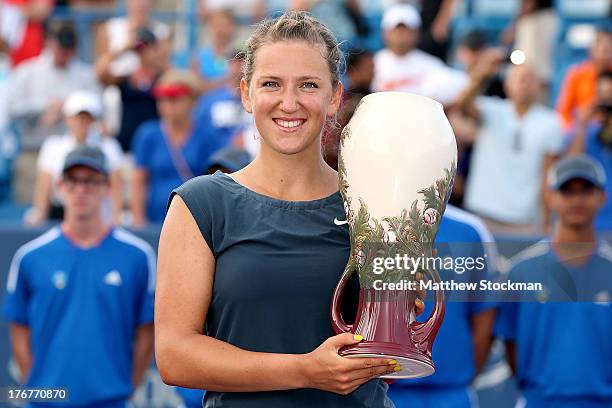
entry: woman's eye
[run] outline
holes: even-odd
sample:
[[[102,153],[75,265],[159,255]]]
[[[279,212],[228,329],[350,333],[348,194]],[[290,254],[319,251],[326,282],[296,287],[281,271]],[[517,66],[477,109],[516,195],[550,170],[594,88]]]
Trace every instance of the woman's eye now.
[[[305,88],[318,88],[317,84],[313,82],[305,82],[302,86]]]

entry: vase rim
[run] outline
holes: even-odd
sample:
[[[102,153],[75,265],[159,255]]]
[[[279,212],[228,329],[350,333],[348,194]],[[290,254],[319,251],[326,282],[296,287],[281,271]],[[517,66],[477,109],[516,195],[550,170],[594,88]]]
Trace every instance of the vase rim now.
[[[388,91],[382,91],[380,92],[375,92],[364,96],[361,100],[369,100],[377,98],[391,96],[396,97],[400,97],[404,99],[420,100],[429,103],[433,103],[443,109],[443,105],[439,102],[429,97],[413,93],[408,92]]]

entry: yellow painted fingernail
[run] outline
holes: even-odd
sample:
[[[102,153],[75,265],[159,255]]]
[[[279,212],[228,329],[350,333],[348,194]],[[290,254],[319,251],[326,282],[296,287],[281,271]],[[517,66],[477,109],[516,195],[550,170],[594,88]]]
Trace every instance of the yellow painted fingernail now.
[[[354,340],[356,341],[360,341],[363,340],[363,336],[358,334],[355,334],[354,336]]]
[[[394,359],[390,361],[389,364],[390,365],[396,365],[397,363],[398,362]]]
[[[394,369],[394,371],[398,372],[402,370],[401,366],[399,365],[397,365]]]

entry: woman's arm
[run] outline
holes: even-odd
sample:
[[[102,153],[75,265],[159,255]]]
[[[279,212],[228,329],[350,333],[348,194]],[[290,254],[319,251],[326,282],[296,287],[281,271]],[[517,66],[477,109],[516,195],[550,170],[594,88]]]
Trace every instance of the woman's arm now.
[[[106,52],[100,54],[100,56],[95,64],[95,68],[96,74],[100,82],[105,85],[116,85],[120,83],[123,78],[119,76],[114,75],[111,71],[111,64],[117,57],[125,52],[125,50],[122,50],[114,52],[107,48]],[[103,47],[107,47],[105,44]]]
[[[111,198],[113,210],[113,220],[115,224],[120,224],[121,219],[121,215],[123,207],[122,196],[122,185],[121,170],[114,170],[110,175],[110,184]]]
[[[495,323],[496,313],[496,309],[492,308],[476,314],[471,317],[471,328],[473,340],[475,367],[475,375],[478,375],[484,366],[487,360],[493,340],[493,328]]]
[[[53,182],[52,179],[52,175],[48,172],[43,170],[39,170],[36,179],[33,200],[33,209],[26,214],[24,220],[27,225],[34,226],[40,225],[46,221],[49,213],[52,187]]]
[[[179,196],[175,196],[171,204],[162,229],[159,246],[156,294],[155,299],[155,348],[157,365],[161,376],[166,384],[224,392],[242,392],[284,390],[298,388],[316,388],[347,395],[366,381],[388,372],[392,372],[396,363],[391,365],[388,359],[349,359],[338,356],[338,351],[342,346],[359,342],[347,333],[332,337],[312,352],[304,355],[263,353],[247,351],[202,334],[211,298],[215,267],[214,256],[204,240],[185,203]]]
[[[12,349],[12,352],[19,369],[20,379],[19,379],[22,384],[26,382],[32,365],[33,358],[31,345],[30,341],[31,337],[30,327],[26,325],[15,323],[10,323],[10,333]]]
[[[132,187],[131,208],[133,219],[133,225],[137,227],[141,227],[145,225],[147,221],[146,218],[145,205],[146,201],[148,178],[148,171],[145,169],[136,167],[133,171],[132,178]]]
[[[153,324],[149,324],[140,325],[135,331],[133,359],[132,382],[134,387],[138,387],[144,378],[146,373],[150,366],[153,353],[154,341],[154,335]]]

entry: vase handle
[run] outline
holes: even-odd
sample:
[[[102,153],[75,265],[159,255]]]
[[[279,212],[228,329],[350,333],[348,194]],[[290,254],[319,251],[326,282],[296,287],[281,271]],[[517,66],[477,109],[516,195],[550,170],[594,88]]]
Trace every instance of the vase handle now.
[[[348,325],[343,319],[341,311],[341,302],[344,290],[349,279],[356,271],[354,267],[353,262],[349,262],[346,267],[333,293],[331,305],[331,319],[332,327],[335,333],[339,334],[352,331],[353,325]]]
[[[420,349],[424,351],[427,350],[431,355],[434,340],[442,324],[445,313],[445,294],[443,288],[435,291],[435,304],[431,315],[423,323],[415,322],[412,325],[415,345]],[[434,267],[429,272],[434,282],[441,283],[441,279]]]

